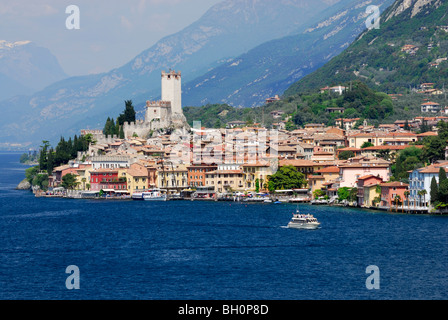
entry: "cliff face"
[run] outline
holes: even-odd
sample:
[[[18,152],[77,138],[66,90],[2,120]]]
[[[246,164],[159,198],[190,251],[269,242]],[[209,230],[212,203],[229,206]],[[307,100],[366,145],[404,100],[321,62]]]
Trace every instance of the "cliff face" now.
[[[285,94],[291,95],[305,91],[314,90],[325,86],[346,83],[350,81],[360,80],[373,89],[389,93],[402,93],[411,88],[417,88],[423,83],[434,83],[434,88],[442,90],[448,81],[448,27],[448,2],[439,0],[398,0],[381,15],[380,29],[374,29],[363,32],[353,44],[323,67],[292,85]]]
[[[391,18],[399,15],[406,11],[407,9],[412,8],[410,12],[410,16],[411,18],[415,16],[422,11],[425,7],[430,6],[437,8],[442,4],[442,0],[401,0],[395,2],[389,11],[390,11],[386,16],[386,21],[390,20]]]

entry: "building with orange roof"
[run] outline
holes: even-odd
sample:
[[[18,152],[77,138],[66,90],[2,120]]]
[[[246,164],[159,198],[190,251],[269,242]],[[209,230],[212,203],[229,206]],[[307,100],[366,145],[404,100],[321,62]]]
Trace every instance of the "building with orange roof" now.
[[[216,193],[225,193],[237,191],[244,191],[244,173],[240,164],[218,164],[218,168],[214,171],[208,172],[205,175],[206,182],[205,187],[213,187]]]
[[[417,134],[417,137],[418,141],[422,141],[425,137],[436,136],[439,134],[436,132],[430,131],[428,131],[423,133]]]
[[[314,162],[314,161],[298,159],[288,159],[286,160],[279,160],[279,167],[288,166],[290,165],[296,167],[296,169],[300,172],[304,174],[306,179],[316,171],[323,168],[325,165],[321,163]]]
[[[369,157],[365,156],[361,156],[359,157],[351,158],[344,164],[340,164],[340,187],[348,187],[350,188],[357,187],[357,183],[359,178],[367,175],[371,175],[381,177],[384,181],[388,181],[391,175],[390,166],[391,168],[391,162],[385,160],[380,158]]]
[[[441,107],[439,103],[429,101],[421,104],[421,112],[430,113],[438,113],[441,111]]]
[[[386,208],[391,210],[395,206],[397,209],[405,203],[406,197],[404,193],[408,190],[409,184],[397,181],[392,182],[388,182],[379,184],[381,188],[381,198],[380,207]]]
[[[312,195],[315,190],[321,189],[319,190],[323,190],[326,186],[324,186],[325,183],[329,183],[331,181],[336,181],[339,177],[339,167],[335,166],[330,166],[332,167],[326,167],[318,170],[313,174],[308,176],[308,184],[311,189],[311,193]]]
[[[358,198],[358,206],[365,207],[369,207],[373,206],[373,203],[376,196],[376,189],[375,191],[377,185],[383,182],[383,180],[381,177],[372,175],[373,174],[369,174],[358,178],[357,184]]]

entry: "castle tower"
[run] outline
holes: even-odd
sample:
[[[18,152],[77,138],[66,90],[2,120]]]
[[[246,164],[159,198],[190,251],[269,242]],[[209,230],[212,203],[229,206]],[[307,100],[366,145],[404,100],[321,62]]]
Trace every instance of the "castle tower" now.
[[[170,101],[172,110],[171,110],[173,115],[183,115],[182,109],[181,94],[181,72],[176,72],[172,70],[168,72],[162,71],[161,76],[162,80],[161,81],[161,101]]]

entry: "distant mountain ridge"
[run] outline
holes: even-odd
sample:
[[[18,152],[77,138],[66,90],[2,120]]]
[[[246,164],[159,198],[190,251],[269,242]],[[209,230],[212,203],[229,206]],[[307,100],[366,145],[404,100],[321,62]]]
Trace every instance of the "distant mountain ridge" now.
[[[60,135],[73,135],[85,127],[97,128],[103,125],[105,118],[119,114],[123,110],[124,100],[131,99],[137,103],[156,98],[160,95],[160,71],[171,68],[182,71],[183,83],[193,79],[230,58],[237,56],[259,44],[295,32],[313,21],[315,16],[330,6],[336,4],[340,0],[226,0],[214,6],[197,21],[180,32],[164,38],[149,49],[144,51],[126,64],[107,73],[69,78],[52,84],[41,91],[29,97],[18,96],[0,103],[0,108],[5,115],[0,121],[0,142],[20,142],[26,144],[36,143],[43,139],[58,139]]]
[[[277,94],[281,95],[287,88],[299,79],[317,69],[344,50],[366,27],[365,21],[367,17],[366,8],[370,5],[375,4],[383,10],[393,3],[393,0],[367,1],[360,1],[346,0],[333,5],[323,12],[321,21],[317,21],[299,34],[292,35],[264,43],[244,54],[226,62],[185,85],[184,91],[185,99],[185,105],[203,105],[209,103],[224,103],[239,107],[253,107],[262,105],[266,99]]]
[[[342,53],[321,68],[292,85],[284,94],[288,96],[308,91],[316,90],[324,86],[345,83],[356,80],[361,80],[373,89],[391,93],[397,93],[419,88],[422,83],[433,83],[434,88],[443,89],[448,83],[448,2],[439,0],[398,0],[387,10],[381,16],[380,30],[373,29],[363,32],[354,43]]]
[[[59,64],[56,57],[47,49],[40,46],[30,41],[21,41],[9,42],[5,40],[0,40],[0,84],[0,101],[10,98],[16,95],[29,95],[42,89],[50,84],[68,77]]]

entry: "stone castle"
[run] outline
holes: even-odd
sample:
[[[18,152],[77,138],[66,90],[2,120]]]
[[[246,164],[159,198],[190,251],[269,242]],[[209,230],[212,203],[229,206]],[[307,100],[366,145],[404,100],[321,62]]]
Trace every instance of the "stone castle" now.
[[[158,131],[162,131],[178,129],[190,129],[182,110],[181,89],[181,72],[176,72],[172,70],[168,72],[162,71],[161,76],[161,101],[147,101],[146,103],[145,120],[138,120],[134,123],[125,123],[123,129],[126,137],[131,137],[135,134],[142,138],[146,138],[152,133]]]

